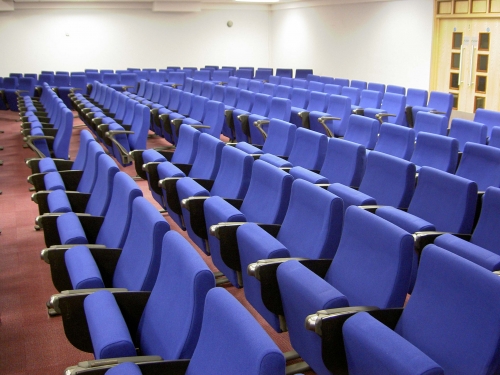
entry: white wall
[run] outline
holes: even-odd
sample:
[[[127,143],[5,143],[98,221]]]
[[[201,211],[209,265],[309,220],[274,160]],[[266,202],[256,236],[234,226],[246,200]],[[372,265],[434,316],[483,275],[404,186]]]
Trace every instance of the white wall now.
[[[433,19],[433,0],[408,0],[399,1],[334,5],[295,9],[273,10],[271,18],[271,55],[274,67],[313,68],[315,74],[385,83],[425,89],[429,88]]]
[[[12,72],[38,73],[42,70],[80,71],[86,68],[124,69],[128,67],[151,68],[164,68],[168,65],[193,66],[201,67],[207,64],[245,66],[269,66],[269,12],[265,10],[217,10],[213,9],[190,13],[156,13],[146,9],[36,9],[0,13],[0,36],[2,51],[2,61],[0,65],[0,77]],[[230,29],[226,25],[229,19],[235,23]]]

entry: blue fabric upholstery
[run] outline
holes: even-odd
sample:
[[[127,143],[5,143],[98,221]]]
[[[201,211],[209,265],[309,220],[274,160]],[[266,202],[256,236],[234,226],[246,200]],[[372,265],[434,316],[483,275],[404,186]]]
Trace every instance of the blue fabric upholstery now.
[[[254,222],[274,224],[281,224],[284,218],[287,206],[289,201],[291,185],[293,180],[292,176],[261,160],[257,160],[253,164],[252,174],[246,195],[239,210],[229,204],[219,197],[211,197],[204,202],[205,218],[208,233],[210,226],[224,222]],[[220,244],[218,239],[213,236],[209,236],[209,250],[215,266],[226,275],[233,285],[240,286],[237,281],[236,272],[225,265],[220,254]]]
[[[328,135],[321,121],[327,126],[331,133],[337,136],[343,137],[348,127],[351,110],[351,99],[347,97],[338,95],[331,95],[328,99],[328,105],[325,112],[312,111],[309,115],[310,129]],[[335,117],[341,120],[323,120],[323,117]]]
[[[426,106],[412,105],[413,118],[416,119],[417,113],[420,111],[424,111],[428,112],[432,111],[441,112],[449,121],[453,105],[453,95],[449,93],[434,91],[432,91],[429,96],[429,100]]]
[[[291,112],[291,102],[289,99],[279,98],[272,98],[270,103],[270,107],[268,113],[264,115],[256,113],[252,110],[252,114],[248,117],[248,122],[250,133],[251,140],[253,144],[263,145],[265,141],[264,137],[258,129],[256,125],[256,121],[274,119],[278,120],[289,121]],[[269,131],[269,124],[262,124],[261,126],[266,135]]]
[[[488,138],[491,137],[492,128],[500,124],[500,113],[496,111],[483,109],[481,108],[477,108],[474,117],[474,121],[480,123],[484,124],[488,127],[487,134]]]
[[[421,132],[436,134],[446,136],[448,132],[448,119],[444,115],[431,113],[427,112],[418,112],[414,121],[414,125],[415,137]]]
[[[417,281],[411,297],[402,314],[395,329],[396,333],[413,345],[443,368],[444,373],[469,374],[486,374],[498,372],[500,365],[498,357],[500,330],[497,322],[500,310],[497,297],[500,290],[500,282],[497,276],[470,262],[434,245],[429,245],[423,250]],[[398,359],[404,362],[405,358]]]
[[[382,102],[380,109],[370,108],[364,108],[364,114],[365,116],[378,119],[376,115],[381,116],[379,120],[381,122],[385,121],[394,124],[402,125],[405,117],[406,98],[404,95],[392,93],[385,93]],[[390,116],[383,116],[384,113],[392,115]]]
[[[244,272],[250,264],[262,259],[296,257],[301,257],[313,259],[333,259],[339,243],[343,221],[343,204],[340,198],[308,182],[300,180],[295,180],[292,187],[289,205],[282,225],[276,238],[273,237],[256,224],[250,223],[243,225],[237,229],[238,246],[240,250],[240,256],[245,296],[252,305],[268,322],[275,330],[280,331],[278,317],[267,310],[262,302],[260,282]]]
[[[349,123],[343,139],[363,145],[366,149],[373,150],[377,142],[378,135],[380,123],[376,120],[371,118],[357,115],[351,115],[349,118]]]
[[[451,121],[451,125],[450,130],[448,136],[457,139],[459,143],[459,150],[463,151],[465,146],[467,142],[482,144],[486,144],[487,136],[487,132],[488,128],[485,124],[458,118],[456,118]]]
[[[75,246],[65,252],[65,260],[66,268],[70,277],[73,289],[101,288],[105,287],[99,270],[95,262],[89,249],[85,246]]]
[[[85,298],[84,304],[87,322],[91,336],[95,359],[102,359],[129,356],[136,356],[135,346],[130,335],[127,326],[113,295],[108,291],[103,290],[91,294]],[[99,310],[106,311],[106,314],[92,314],[92,312]]]
[[[60,239],[62,244],[87,244],[88,242],[86,235],[81,225],[77,215],[72,212],[67,212],[66,214],[62,215],[57,218],[57,226]]]
[[[409,283],[413,251],[413,239],[410,234],[388,222],[355,206],[347,208],[341,240],[335,256],[325,278],[321,278],[293,259],[280,265],[277,272],[278,281],[291,342],[293,347],[318,375],[330,374],[323,363],[321,356],[321,340],[316,334],[305,329],[304,322],[306,316],[323,309],[360,305],[364,306],[395,307],[404,305]]]
[[[416,138],[416,143],[414,151],[410,161],[417,165],[417,171],[420,167],[427,166],[431,167],[450,173],[455,173],[458,162],[459,143],[456,139],[449,137],[424,132],[420,132]]]
[[[341,184],[335,183],[327,187],[329,191],[341,197],[344,201],[344,209],[351,205],[385,205],[402,208],[407,208],[410,203],[415,187],[415,165],[405,160],[374,151],[369,153],[366,164],[366,169],[358,191]]]
[[[478,185],[478,189],[482,191],[486,190],[489,186],[500,187],[500,150],[490,146],[482,145],[475,143],[466,143],[463,152],[460,162],[456,172],[456,175],[475,181]]]
[[[382,152],[387,154],[407,160],[410,160],[414,150],[415,144],[415,132],[413,129],[402,126],[395,125],[387,123],[382,123],[379,130],[379,135],[374,151]]]

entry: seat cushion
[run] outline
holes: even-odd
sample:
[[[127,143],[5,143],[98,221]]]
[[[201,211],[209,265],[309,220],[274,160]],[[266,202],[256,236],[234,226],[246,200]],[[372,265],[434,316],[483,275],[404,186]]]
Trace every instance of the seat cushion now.
[[[382,207],[377,209],[376,214],[381,217],[390,222],[398,226],[406,231],[410,233],[414,233],[420,231],[434,231],[436,230],[435,226],[431,223],[416,216],[400,210],[396,208],[386,206],[388,207]]]
[[[100,272],[90,251],[87,247],[82,245],[83,246],[76,246],[70,249],[65,252],[65,259],[66,267],[74,289],[103,288],[105,287]]]

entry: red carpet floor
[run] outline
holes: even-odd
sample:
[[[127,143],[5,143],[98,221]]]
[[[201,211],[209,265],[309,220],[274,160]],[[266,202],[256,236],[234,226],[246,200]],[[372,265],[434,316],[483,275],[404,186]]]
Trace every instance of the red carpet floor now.
[[[30,201],[31,193],[26,178],[30,173],[24,162],[26,158],[36,157],[32,150],[24,148],[17,113],[0,111],[0,130],[4,130],[5,134],[0,134],[0,146],[5,147],[0,153],[0,158],[4,163],[0,168],[0,228],[2,232],[0,238],[0,375],[35,375],[62,374],[65,368],[83,360],[93,359],[93,355],[76,350],[66,339],[60,317],[49,317],[46,312],[45,303],[51,295],[57,292],[51,282],[49,266],[39,259],[40,250],[44,247],[43,233],[34,230],[34,220],[38,213],[36,204]],[[277,334],[246,302],[243,290],[231,286],[227,288],[258,320],[283,352],[291,350],[288,334]],[[78,151],[79,134],[84,127],[78,127],[73,130],[73,135],[70,148],[70,154],[73,159]],[[138,183],[147,198],[160,209],[160,207],[152,198],[145,181],[139,180]],[[148,148],[166,144],[165,140],[158,138],[153,138],[148,141]],[[172,229],[181,233],[187,238],[186,234],[166,215],[165,217]],[[210,267],[215,270],[210,258],[197,249]],[[122,169],[132,176],[136,174],[132,166]],[[80,119],[75,119],[75,126],[81,124]]]

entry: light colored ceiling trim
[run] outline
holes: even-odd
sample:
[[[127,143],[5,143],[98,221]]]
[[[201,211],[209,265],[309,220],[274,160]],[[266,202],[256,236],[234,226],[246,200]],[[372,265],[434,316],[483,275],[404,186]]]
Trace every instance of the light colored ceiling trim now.
[[[178,1],[174,2],[166,1],[154,1],[152,5],[152,10],[156,12],[200,12],[202,9],[202,3],[198,1],[183,1],[185,2]]]
[[[53,1],[49,2],[41,1],[25,1],[21,2],[15,1],[15,9],[18,10],[43,9],[151,9],[151,2],[97,2],[87,1],[63,2]]]
[[[404,0],[313,0],[309,1],[305,1],[285,2],[276,3],[271,5],[271,10],[280,10],[291,9],[306,8],[322,6],[337,5],[345,4],[364,3],[380,2],[401,1],[406,1]]]
[[[14,11],[14,5],[13,1],[0,1],[0,11]]]

